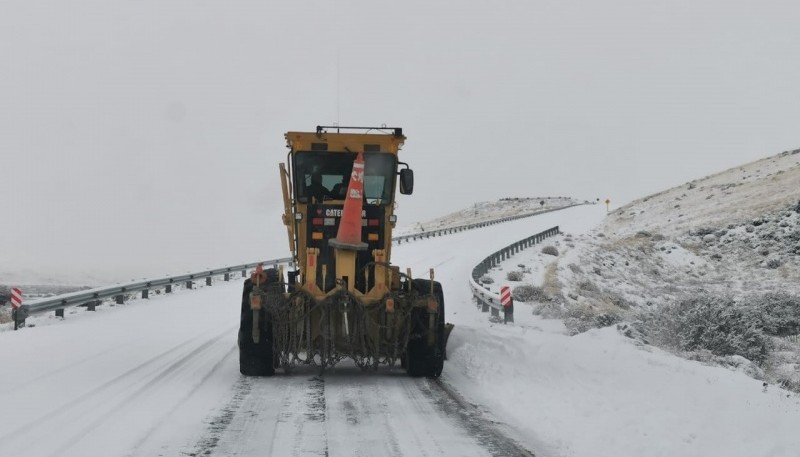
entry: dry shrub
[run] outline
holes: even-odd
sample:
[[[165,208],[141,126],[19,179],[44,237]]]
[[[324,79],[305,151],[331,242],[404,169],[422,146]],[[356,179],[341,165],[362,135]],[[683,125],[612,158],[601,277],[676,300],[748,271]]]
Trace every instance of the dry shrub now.
[[[549,245],[542,248],[541,253],[549,255],[556,256],[560,255],[556,247],[551,245]]]
[[[506,274],[506,279],[509,281],[519,282],[520,280],[521,282],[524,277],[524,272],[522,271],[516,270],[518,271],[511,271]]]

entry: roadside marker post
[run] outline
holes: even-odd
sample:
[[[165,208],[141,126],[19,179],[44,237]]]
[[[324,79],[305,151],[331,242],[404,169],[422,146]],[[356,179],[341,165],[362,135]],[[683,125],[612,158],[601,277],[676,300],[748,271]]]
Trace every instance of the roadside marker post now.
[[[22,294],[21,289],[17,288],[11,288],[11,297],[12,315],[14,322],[14,330],[17,330],[19,327],[24,326],[24,317],[22,317],[23,313],[20,310],[22,303]]]
[[[509,286],[501,286],[501,303],[503,307],[504,315],[504,324],[510,322],[514,323],[513,314],[513,299],[511,295],[511,290]]]

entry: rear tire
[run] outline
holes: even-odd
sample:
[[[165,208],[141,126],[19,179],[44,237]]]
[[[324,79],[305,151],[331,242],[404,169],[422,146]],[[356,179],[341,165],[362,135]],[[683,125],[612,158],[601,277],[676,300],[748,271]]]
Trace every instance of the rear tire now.
[[[240,368],[240,373],[247,376],[271,376],[275,374],[272,341],[266,339],[266,332],[261,331],[261,338],[259,343],[254,343],[252,339],[252,331],[247,331],[240,329],[238,341],[239,343]]]
[[[247,376],[273,376],[275,371],[275,362],[273,350],[272,323],[269,314],[262,308],[258,313],[259,318],[258,335],[258,343],[253,341],[253,312],[250,308],[249,297],[253,287],[252,283],[249,278],[244,285],[238,341],[240,364],[240,373]]]
[[[414,308],[411,313],[411,329],[406,356],[406,365],[407,373],[413,377],[425,376],[435,378],[440,376],[443,369],[445,352],[444,301],[441,284],[433,281],[433,294],[439,305],[436,319],[434,344],[428,347],[429,323],[429,317],[427,309],[421,308]],[[412,285],[413,289],[422,296],[430,296],[431,286],[431,281],[422,279],[414,279]]]

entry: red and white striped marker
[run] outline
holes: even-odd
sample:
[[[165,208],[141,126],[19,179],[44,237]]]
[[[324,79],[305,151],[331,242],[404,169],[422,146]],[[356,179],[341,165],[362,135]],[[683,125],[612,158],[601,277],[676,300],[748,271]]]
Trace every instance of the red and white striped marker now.
[[[22,304],[22,293],[20,289],[18,288],[12,288],[11,291],[11,305],[14,309],[18,309]]]
[[[501,299],[501,304],[505,307],[510,307],[512,304],[511,290],[510,287],[506,286],[502,286],[500,295]]]

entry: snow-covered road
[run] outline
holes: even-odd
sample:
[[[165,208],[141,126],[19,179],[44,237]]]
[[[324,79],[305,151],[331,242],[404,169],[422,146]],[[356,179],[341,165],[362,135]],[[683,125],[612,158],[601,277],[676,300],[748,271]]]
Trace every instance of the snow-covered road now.
[[[241,284],[218,282],[209,287],[132,301],[122,306],[102,306],[94,313],[71,308],[64,320],[49,316],[30,320],[35,325],[18,332],[1,332],[0,376],[0,455],[7,457],[81,456],[260,455],[456,455],[460,456],[517,455],[523,452],[509,436],[515,436],[514,427],[495,425],[467,401],[459,402],[447,393],[447,363],[441,383],[428,380],[407,378],[399,367],[366,374],[345,363],[319,377],[315,370],[298,370],[290,376],[279,375],[266,379],[243,378],[238,372],[236,342]],[[417,276],[426,275],[428,268],[436,268],[436,279],[444,283],[448,320],[457,323],[486,322],[486,317],[474,309],[466,282],[472,266],[492,251],[518,239],[558,224],[558,212],[528,219],[395,247],[393,263],[411,267]]]
[[[508,439],[492,423],[473,417],[475,409],[469,405],[463,405],[448,397],[436,381],[409,378],[400,370],[383,370],[366,375],[353,365],[327,371],[322,378],[309,369],[299,369],[291,376],[278,376],[271,378],[242,378],[235,384],[233,397],[209,423],[206,431],[189,454],[220,456],[307,455],[312,456],[451,456],[530,455]]]
[[[354,456],[517,456],[532,453],[539,457],[659,457],[664,456],[795,457],[800,446],[800,396],[771,385],[767,386],[739,371],[688,361],[624,336],[614,326],[570,336],[561,321],[532,316],[530,304],[516,304],[514,325],[494,324],[472,302],[467,280],[474,265],[490,253],[514,241],[557,225],[574,235],[594,227],[605,215],[605,207],[583,206],[475,230],[395,246],[392,261],[422,278],[432,266],[444,288],[447,320],[456,324],[448,345],[448,360],[439,381],[407,378],[399,368],[364,373],[345,362],[323,373],[308,369],[269,378],[245,378],[239,375],[236,342],[241,281],[158,295],[119,306],[102,305],[95,313],[71,308],[63,321],[51,315],[30,319],[35,327],[0,334],[0,457],[123,456]],[[532,269],[526,280],[534,282],[555,257],[539,255],[541,247],[522,252],[491,272],[497,289],[511,270]],[[543,242],[558,245],[560,270],[576,260],[565,236]]]

